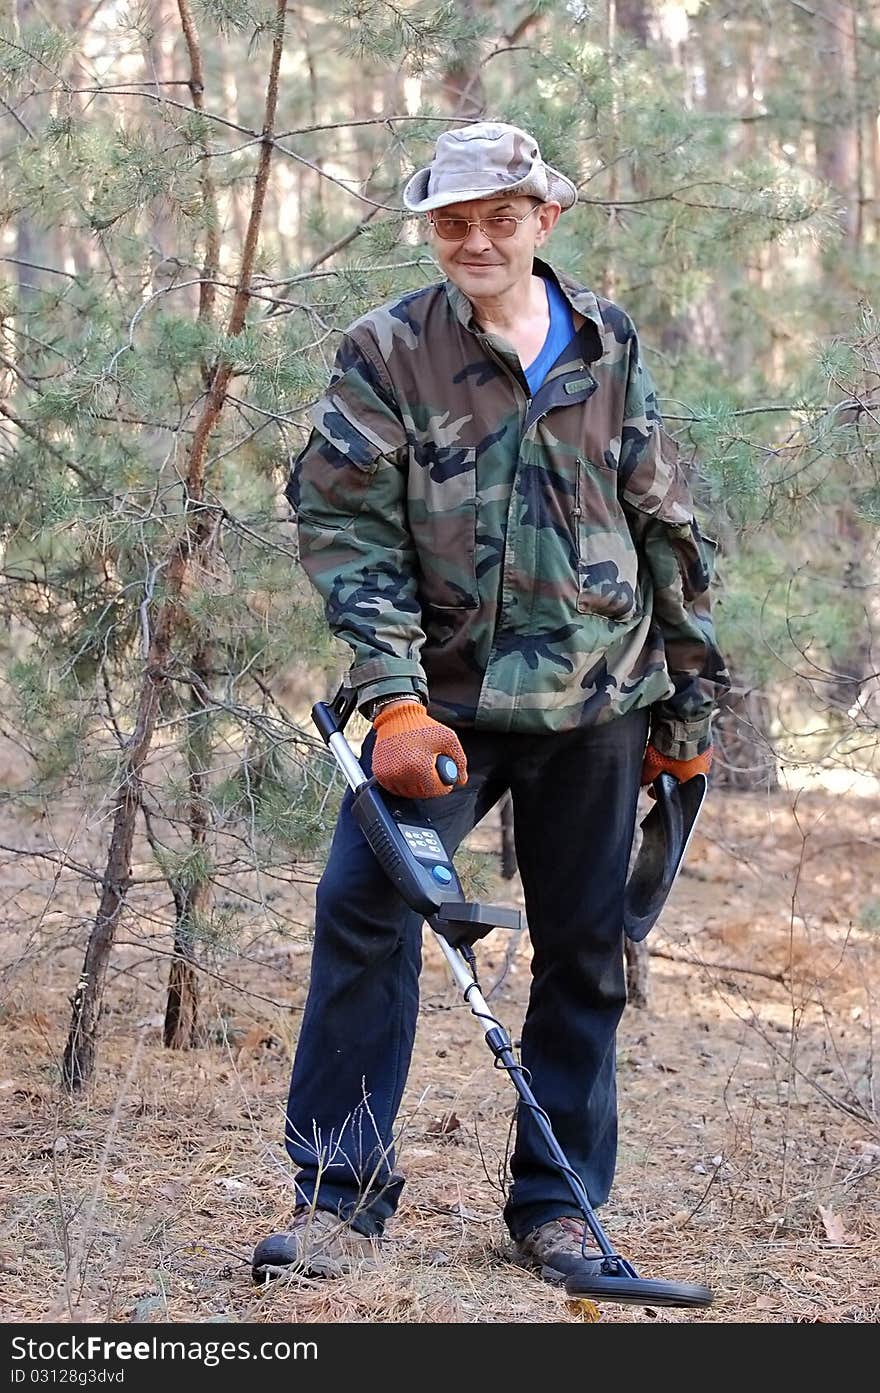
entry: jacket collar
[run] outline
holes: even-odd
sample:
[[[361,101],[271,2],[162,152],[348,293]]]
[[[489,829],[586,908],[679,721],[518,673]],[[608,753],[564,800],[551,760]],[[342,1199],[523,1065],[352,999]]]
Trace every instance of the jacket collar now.
[[[593,351],[586,355],[587,361],[595,361],[604,355],[604,324],[595,293],[567,274],[556,270],[549,264],[536,257],[533,262],[533,269],[535,273],[555,280],[574,311],[583,316],[587,322],[583,327],[591,334]],[[453,312],[462,325],[471,332],[475,332],[472,304],[462,291],[448,278],[444,286]]]

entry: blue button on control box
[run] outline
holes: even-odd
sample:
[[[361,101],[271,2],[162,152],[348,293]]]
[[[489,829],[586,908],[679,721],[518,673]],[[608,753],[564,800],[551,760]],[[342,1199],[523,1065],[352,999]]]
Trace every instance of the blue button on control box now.
[[[437,865],[432,868],[431,872],[436,881],[444,885],[449,885],[453,880],[452,872],[445,866],[441,865]]]

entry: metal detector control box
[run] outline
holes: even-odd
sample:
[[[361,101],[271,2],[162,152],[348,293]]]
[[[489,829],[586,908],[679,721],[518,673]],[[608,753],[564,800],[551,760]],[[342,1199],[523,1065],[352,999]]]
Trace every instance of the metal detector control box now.
[[[415,821],[410,807],[404,813],[388,806],[372,782],[368,782],[353,795],[352,811],[359,826],[386,874],[409,905],[426,918],[434,917],[448,901],[463,901],[464,897],[458,877],[435,828],[426,820]]]

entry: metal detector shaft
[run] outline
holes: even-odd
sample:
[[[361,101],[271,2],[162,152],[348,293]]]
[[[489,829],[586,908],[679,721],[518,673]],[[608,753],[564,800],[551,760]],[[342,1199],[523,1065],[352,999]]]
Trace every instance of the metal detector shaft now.
[[[590,1203],[581,1179],[570,1165],[553,1132],[546,1114],[538,1103],[527,1081],[522,1067],[515,1058],[507,1032],[491,1012],[468,965],[459,952],[435,931],[434,935],[472,1013],[481,1024],[489,1048],[507,1072],[518,1094],[531,1113],[552,1158],[566,1182],[579,1210],[604,1257],[613,1261],[617,1268],[633,1278],[638,1275],[634,1268],[615,1251],[608,1239]]]

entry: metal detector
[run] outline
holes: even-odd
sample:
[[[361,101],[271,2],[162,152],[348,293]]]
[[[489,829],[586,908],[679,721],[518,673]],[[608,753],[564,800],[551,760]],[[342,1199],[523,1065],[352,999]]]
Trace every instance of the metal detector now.
[[[582,1181],[570,1165],[554,1135],[548,1117],[533,1095],[525,1068],[516,1060],[508,1034],[489,1009],[477,982],[473,944],[496,928],[521,929],[520,910],[467,901],[453,864],[430,818],[419,814],[411,802],[398,806],[364,771],[342,731],[355,706],[355,693],[343,687],[331,703],[316,703],[311,717],[353,792],[352,814],[381,866],[410,908],[422,915],[433,932],[469,1008],[482,1027],[487,1044],[499,1066],[506,1070],[522,1102],[532,1115],[552,1159],[562,1176],[585,1223],[582,1268],[567,1277],[564,1284],[568,1296],[650,1306],[705,1307],[714,1299],[707,1286],[641,1278],[632,1265],[614,1250],[590,1203]],[[436,766],[440,780],[451,787],[458,777],[455,762],[441,755]],[[587,1231],[592,1235],[599,1253],[587,1250]]]

